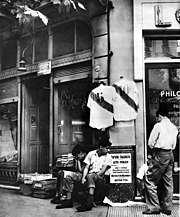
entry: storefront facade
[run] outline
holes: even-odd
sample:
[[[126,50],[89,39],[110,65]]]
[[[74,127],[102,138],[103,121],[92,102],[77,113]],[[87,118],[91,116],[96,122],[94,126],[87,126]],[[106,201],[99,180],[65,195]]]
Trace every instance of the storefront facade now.
[[[180,110],[179,103],[179,90],[180,86],[179,71],[179,63],[180,59],[179,52],[179,29],[180,25],[179,20],[179,1],[154,1],[142,0],[136,2],[134,5],[134,79],[142,84],[141,96],[142,96],[143,107],[142,116],[144,119],[142,127],[136,129],[141,129],[145,137],[145,144],[144,149],[145,157],[148,150],[147,145],[147,141],[153,126],[156,122],[156,111],[160,103],[166,103],[169,107],[169,115],[172,122],[177,126],[178,130],[180,129],[179,114]],[[174,192],[179,194],[179,179],[178,181],[179,173],[179,139],[178,137],[176,148],[174,151],[175,160],[174,177]]]
[[[17,167],[16,173],[31,173],[35,172],[44,173],[51,172],[57,155],[70,152],[75,144],[82,143],[90,150],[96,146],[94,131],[88,125],[87,110],[86,106],[88,96],[92,83],[102,81],[111,86],[122,78],[134,82],[137,87],[139,108],[137,118],[122,124],[116,124],[111,128],[110,139],[114,147],[120,150],[125,147],[131,147],[134,152],[135,159],[132,163],[133,175],[146,160],[147,150],[147,139],[154,123],[154,111],[158,105],[157,98],[150,98],[150,91],[166,90],[167,80],[162,87],[154,82],[160,77],[162,69],[166,72],[171,68],[178,69],[178,59],[163,59],[152,58],[153,53],[149,47],[149,44],[160,50],[157,40],[153,35],[166,39],[164,45],[168,44],[168,40],[178,41],[177,32],[180,24],[173,18],[171,27],[164,27],[170,29],[164,34],[163,27],[156,27],[154,23],[154,7],[155,3],[147,1],[116,0],[112,1],[93,1],[85,1],[85,6],[88,10],[72,14],[58,14],[52,4],[45,5],[40,9],[50,17],[51,23],[46,30],[40,21],[35,24],[35,33],[32,40],[32,35],[24,34],[18,40],[7,35],[8,29],[2,32],[1,70],[0,77],[1,81],[0,100],[2,136],[4,133],[3,128],[8,128],[9,142],[8,137],[0,142],[0,150],[17,151],[17,159],[13,162]],[[16,114],[15,120],[16,126],[16,141],[12,139],[15,129],[9,125],[14,119],[14,114],[10,123],[7,117],[9,113]],[[26,63],[27,71],[18,70],[20,59],[23,52]],[[175,8],[179,5],[174,3],[174,10],[171,16],[174,16]],[[2,160],[3,165],[7,168],[8,163]],[[152,17],[152,23],[149,23],[150,17]],[[149,6],[153,10],[146,10]]]

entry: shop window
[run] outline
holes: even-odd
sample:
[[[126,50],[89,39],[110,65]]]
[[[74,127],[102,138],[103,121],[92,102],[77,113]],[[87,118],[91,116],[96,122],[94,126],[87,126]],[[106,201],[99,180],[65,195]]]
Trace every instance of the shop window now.
[[[73,22],[67,23],[60,26],[54,28],[53,31],[53,56],[54,58],[60,56],[71,54],[75,54],[78,52],[86,51],[87,50],[91,50],[92,42],[91,33],[88,27],[84,22],[80,21],[75,21]]]
[[[17,103],[8,103],[10,104],[6,104],[0,105],[0,132],[1,130],[0,139],[0,163],[9,162],[17,162],[17,118]]]
[[[17,97],[18,95],[18,85],[16,77],[15,79],[9,79],[5,81],[0,81],[0,99],[5,99],[13,97]]]
[[[179,104],[180,96],[180,68],[179,64],[174,64],[170,63],[172,64],[147,64],[146,67],[146,103],[147,113],[146,111],[147,117],[146,115],[147,121],[147,137],[149,138],[150,133],[154,125],[157,121],[156,114],[157,109],[158,109],[160,104],[164,103],[168,107],[170,120],[177,126],[179,133],[180,131],[180,102]],[[175,151],[174,149],[175,165],[176,167],[180,167],[179,162],[179,140],[180,136],[178,136],[177,143]]]
[[[46,60],[48,59],[48,35],[47,31],[42,31],[44,32],[38,33],[35,35],[35,62]]]
[[[159,39],[155,38],[155,39],[150,38],[146,38],[145,41],[145,57],[148,58],[166,57],[174,59],[179,58],[180,58],[180,38],[178,39]]]
[[[1,62],[2,66],[2,70],[11,69],[9,68],[14,68],[16,67],[17,57],[17,40],[12,38],[11,39],[7,41],[7,42],[2,45],[2,60]]]

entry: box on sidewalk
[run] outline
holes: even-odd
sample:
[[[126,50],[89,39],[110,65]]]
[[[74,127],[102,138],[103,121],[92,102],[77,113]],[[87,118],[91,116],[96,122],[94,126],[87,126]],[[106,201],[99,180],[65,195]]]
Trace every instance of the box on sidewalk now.
[[[20,187],[20,193],[21,193],[26,196],[32,196],[33,192],[33,183],[35,182],[42,181],[48,179],[52,179],[52,174],[42,174],[34,173],[31,173],[27,174],[19,174],[18,181],[19,179]]]
[[[53,179],[49,179],[38,181],[34,181],[33,184],[33,192],[32,196],[37,198],[41,198],[45,199],[53,197],[56,193],[56,185],[57,179],[55,178],[51,178]]]

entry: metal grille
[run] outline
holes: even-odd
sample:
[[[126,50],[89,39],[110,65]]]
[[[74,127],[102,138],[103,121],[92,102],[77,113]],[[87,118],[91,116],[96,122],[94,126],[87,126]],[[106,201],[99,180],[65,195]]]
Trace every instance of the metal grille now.
[[[158,217],[156,216],[162,217],[166,217],[168,216],[160,212],[160,215],[143,215],[142,212],[147,209],[147,208],[146,204],[145,206],[141,206],[125,207],[109,207],[108,212],[108,213],[107,217],[147,217],[145,216],[154,217]],[[178,217],[180,216],[179,214],[180,208],[179,203],[174,203],[172,208],[172,212],[171,217]]]
[[[61,67],[59,70],[55,71],[54,76],[54,78],[57,78],[67,76],[78,74],[84,73],[88,73],[91,74],[92,69],[91,62],[89,61],[87,62],[83,62],[78,64],[74,64],[68,67]]]

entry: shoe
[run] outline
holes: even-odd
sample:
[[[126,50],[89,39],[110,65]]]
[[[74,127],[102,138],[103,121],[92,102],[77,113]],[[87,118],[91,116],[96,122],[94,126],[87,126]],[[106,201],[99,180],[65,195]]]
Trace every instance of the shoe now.
[[[50,202],[54,204],[59,204],[60,202],[60,198],[57,196],[53,198]]]
[[[78,207],[76,207],[77,211],[80,212],[90,211],[94,206],[93,203],[85,203],[87,204],[83,204]]]
[[[143,210],[142,214],[150,214],[148,215],[153,214],[160,214],[160,211],[158,210],[154,210],[148,209],[144,211]]]
[[[167,215],[171,215],[171,210],[161,209],[160,208],[160,212],[161,212]]]
[[[70,208],[74,207],[73,206],[73,204],[72,200],[65,200],[60,202],[62,203],[58,205],[57,204],[56,209]]]

